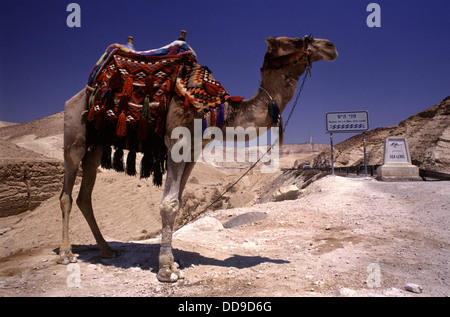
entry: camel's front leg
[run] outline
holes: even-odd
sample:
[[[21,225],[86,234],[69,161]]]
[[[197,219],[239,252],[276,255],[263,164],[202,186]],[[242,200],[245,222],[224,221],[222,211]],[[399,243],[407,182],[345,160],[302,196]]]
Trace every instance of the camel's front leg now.
[[[181,278],[185,278],[182,273],[178,268],[178,265],[174,262],[174,258],[172,252],[172,235],[175,219],[180,208],[182,192],[191,171],[195,163],[191,162],[184,162],[176,163],[172,161],[169,154],[166,180],[164,192],[161,204],[160,205],[160,212],[162,220],[162,229],[161,244],[159,258],[159,270],[157,276],[158,280],[162,282],[174,282]]]

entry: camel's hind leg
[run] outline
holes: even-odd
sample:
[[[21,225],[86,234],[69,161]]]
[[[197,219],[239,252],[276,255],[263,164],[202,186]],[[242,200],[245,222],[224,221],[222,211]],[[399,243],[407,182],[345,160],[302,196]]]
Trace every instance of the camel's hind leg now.
[[[71,195],[76,176],[77,174],[78,168],[69,168],[66,166],[65,170],[63,190],[60,196],[60,204],[62,212],[62,232],[63,240],[59,250],[59,257],[57,262],[61,264],[67,264],[71,263],[76,262],[76,257],[72,254],[72,250],[71,245],[69,239],[69,219],[72,206],[72,197]]]
[[[102,153],[102,148],[98,146],[89,151],[88,151],[83,159],[82,163],[83,175],[78,197],[76,202],[83,214],[95,238],[100,250],[100,254],[102,257],[109,258],[116,256],[116,252],[110,248],[108,244],[103,237],[94,216],[92,205],[92,193],[96,178],[97,170],[100,164]]]
[[[60,205],[62,213],[62,232],[63,240],[59,252],[59,258],[56,262],[63,264],[67,264],[72,262],[76,262],[76,257],[72,254],[70,241],[69,240],[69,219],[72,206],[72,192],[78,170],[78,167],[86,152],[85,139],[81,133],[73,139],[67,140],[64,150],[64,170],[65,168],[63,188],[60,197]]]

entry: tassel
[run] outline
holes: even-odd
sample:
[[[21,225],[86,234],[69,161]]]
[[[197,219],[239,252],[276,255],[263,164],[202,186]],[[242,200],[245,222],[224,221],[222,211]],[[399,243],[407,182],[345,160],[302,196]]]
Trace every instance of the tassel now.
[[[113,157],[113,167],[115,171],[119,172],[123,172],[124,170],[123,154],[123,149],[120,148],[116,150]]]
[[[110,77],[109,84],[109,88],[114,91],[116,91],[120,89],[121,87],[120,76],[118,72],[117,71],[113,73],[114,74]]]
[[[124,95],[131,96],[131,95],[133,91],[133,81],[131,77],[131,76],[126,79],[124,84],[123,87],[122,91]]]
[[[141,161],[141,167],[140,174],[140,178],[148,178],[151,174],[151,167],[152,163],[149,154],[145,153]]]
[[[229,100],[233,102],[242,102],[244,99],[244,97],[234,96],[232,97],[230,97]]]
[[[126,167],[126,174],[131,176],[135,176],[136,174],[136,161],[135,163],[136,157],[136,151],[132,150],[130,150],[127,156]]]
[[[112,168],[111,157],[111,148],[108,144],[103,147],[103,151],[101,159],[101,167],[105,169],[110,169]]]
[[[211,126],[216,126],[216,118],[214,109],[211,109]]]
[[[147,95],[144,100],[141,113],[141,117],[149,118],[150,112],[149,103],[150,105],[150,99],[148,95]]]
[[[146,141],[147,139],[147,131],[148,127],[147,117],[141,117],[139,121],[138,127],[138,131],[137,138],[138,136],[138,141]]]
[[[87,121],[91,122],[94,118],[93,119],[94,113],[94,107],[92,107],[94,106],[90,107],[89,112],[87,117]]]
[[[160,187],[162,184],[162,179],[163,171],[157,166],[155,166],[153,172],[153,184],[156,186]]]
[[[217,127],[218,126],[220,126],[224,124],[225,122],[224,105],[222,103],[219,108],[218,114],[216,120]]]
[[[127,127],[126,124],[126,116],[124,112],[122,112],[119,116],[116,128],[116,134],[119,138],[127,136],[126,135],[126,131]]]

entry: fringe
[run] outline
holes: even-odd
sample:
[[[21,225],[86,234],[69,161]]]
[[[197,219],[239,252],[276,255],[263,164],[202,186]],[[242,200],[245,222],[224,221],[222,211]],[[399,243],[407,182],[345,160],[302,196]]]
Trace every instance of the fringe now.
[[[152,159],[151,159],[149,154],[147,153],[145,153],[141,161],[140,178],[146,178],[150,177],[152,168]]]
[[[135,176],[136,174],[136,151],[132,150],[130,150],[127,156],[126,167],[126,174],[130,176]]]
[[[124,172],[124,168],[123,155],[124,153],[122,148],[118,148],[120,149],[116,149],[116,150],[113,157],[113,167],[115,171],[120,172]]]
[[[149,140],[146,142],[144,150],[144,155],[141,161],[140,168],[140,178],[147,178],[153,175],[153,184],[157,186],[162,186],[162,177],[166,170],[167,154],[167,149],[164,143],[163,138],[154,133],[150,132],[148,133]]]
[[[112,169],[111,156],[112,149],[111,151],[111,146],[107,145],[106,144],[103,148],[103,151],[101,159],[101,167],[105,169]]]

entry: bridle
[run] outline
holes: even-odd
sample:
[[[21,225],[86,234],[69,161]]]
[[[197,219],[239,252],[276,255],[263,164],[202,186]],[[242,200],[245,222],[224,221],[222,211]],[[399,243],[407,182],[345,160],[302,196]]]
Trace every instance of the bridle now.
[[[306,64],[310,77],[312,76],[311,71],[311,51],[308,47],[309,43],[313,41],[313,37],[305,36],[303,43],[303,47],[301,50],[297,50],[291,53],[279,56],[271,56],[268,54],[265,55],[263,66],[260,70],[278,70],[283,68],[289,66],[302,63]]]

